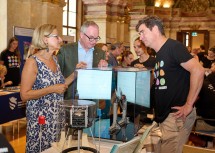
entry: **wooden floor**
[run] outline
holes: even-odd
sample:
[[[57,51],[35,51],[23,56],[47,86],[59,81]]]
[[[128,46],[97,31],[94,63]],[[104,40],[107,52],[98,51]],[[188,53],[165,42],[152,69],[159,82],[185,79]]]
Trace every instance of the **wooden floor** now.
[[[15,121],[7,123],[0,125],[2,129],[2,132],[10,143],[14,149],[15,153],[25,153],[26,137],[26,121],[24,120],[20,120],[18,126],[18,121]]]

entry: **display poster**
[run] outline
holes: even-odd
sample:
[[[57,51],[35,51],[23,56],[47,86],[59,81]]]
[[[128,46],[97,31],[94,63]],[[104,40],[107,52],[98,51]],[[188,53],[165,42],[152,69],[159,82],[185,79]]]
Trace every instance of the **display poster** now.
[[[34,29],[30,28],[27,28],[14,26],[14,35],[18,40],[18,45],[20,53],[21,60],[21,64],[20,68],[21,72],[26,58],[27,56],[28,51],[31,44],[33,33]]]

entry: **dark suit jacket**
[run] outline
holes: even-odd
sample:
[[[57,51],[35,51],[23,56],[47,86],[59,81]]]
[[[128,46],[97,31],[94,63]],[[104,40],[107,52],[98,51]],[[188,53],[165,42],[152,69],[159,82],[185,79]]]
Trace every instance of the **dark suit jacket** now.
[[[60,50],[58,53],[57,58],[58,56],[58,62],[60,66],[63,76],[66,78],[75,71],[76,67],[76,66],[78,63],[78,42],[70,44],[68,44],[64,45]],[[96,47],[94,47],[93,56],[93,67],[98,67],[98,64],[101,59],[105,59],[105,52],[100,49]],[[68,89],[65,93],[65,99],[70,99],[74,98],[74,92],[76,89],[76,81],[74,81],[68,88]]]

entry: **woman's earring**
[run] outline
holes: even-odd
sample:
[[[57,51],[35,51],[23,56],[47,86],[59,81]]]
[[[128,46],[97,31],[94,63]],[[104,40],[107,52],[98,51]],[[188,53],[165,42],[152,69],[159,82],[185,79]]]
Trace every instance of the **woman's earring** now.
[[[49,52],[48,43],[46,43],[47,48],[46,49],[47,52]]]

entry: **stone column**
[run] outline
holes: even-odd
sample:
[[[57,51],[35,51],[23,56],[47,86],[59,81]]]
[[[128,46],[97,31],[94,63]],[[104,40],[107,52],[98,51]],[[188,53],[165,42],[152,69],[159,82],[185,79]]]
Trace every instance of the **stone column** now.
[[[8,30],[7,29],[8,35],[8,39],[13,36],[13,26],[17,26],[27,28],[34,28],[42,24],[48,23],[52,24],[57,25],[59,33],[60,35],[62,32],[62,19],[63,7],[66,3],[62,0],[55,1],[45,0],[24,0],[26,1],[20,0],[7,0],[8,6],[7,8],[8,12],[13,12],[8,14],[6,18],[7,22],[7,26]],[[15,12],[13,11],[16,10]]]
[[[0,11],[0,16],[1,20],[0,25],[1,28],[0,29],[1,36],[0,37],[0,52],[4,50],[7,46],[7,33],[8,29],[7,24],[7,0],[1,0]]]
[[[100,30],[100,34],[101,40],[99,41],[105,43],[109,43],[120,42],[118,41],[124,42],[125,38],[125,25],[127,24],[124,17],[125,13],[124,11],[127,4],[127,0],[82,0],[84,4],[84,8],[85,12],[84,11],[85,16],[85,20],[92,20],[96,22],[99,26]]]

